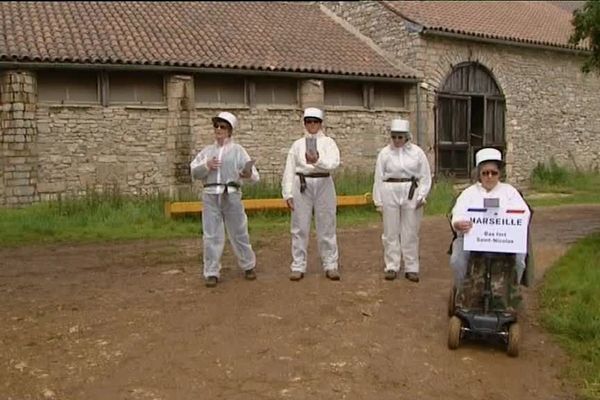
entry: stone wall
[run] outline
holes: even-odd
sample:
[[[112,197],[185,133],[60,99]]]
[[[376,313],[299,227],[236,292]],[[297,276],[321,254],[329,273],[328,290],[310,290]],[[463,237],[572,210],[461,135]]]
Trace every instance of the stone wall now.
[[[36,110],[36,90],[34,76],[30,71],[3,71],[0,75],[0,100],[1,104],[0,123],[0,205],[12,206],[25,203],[30,203],[37,200],[36,184],[37,180],[37,130],[35,118]]]
[[[199,107],[194,104],[194,79],[187,75],[172,75],[167,78],[167,97],[165,106],[38,104],[35,100],[35,73],[17,72],[3,75],[3,97],[8,96],[2,106],[2,159],[0,195],[1,204],[15,206],[53,199],[63,195],[80,196],[93,191],[116,191],[123,194],[147,194],[161,192],[176,198],[199,192],[199,186],[190,181],[189,164],[200,149],[214,141],[211,118],[223,109]],[[257,162],[263,180],[276,183],[280,181],[288,150],[292,142],[303,135],[302,107],[323,105],[323,82],[319,80],[300,81],[300,107],[246,107],[229,110],[239,117],[240,125],[233,135]],[[407,109],[369,110],[362,108],[325,108],[327,133],[337,141],[342,157],[342,168],[358,168],[372,174],[378,149],[387,144],[389,120],[400,115],[412,119],[415,114]],[[415,87],[409,89],[409,105],[415,105]],[[15,79],[19,79],[18,88],[12,86]],[[15,97],[14,90],[24,94]]]
[[[583,74],[580,70],[582,58],[570,53],[504,45],[480,43],[429,36],[427,43],[427,58],[423,68],[433,89],[441,86],[454,65],[467,61],[476,61],[487,67],[494,76],[505,96],[506,102],[506,114],[507,172],[510,180],[521,185],[526,185],[533,169],[538,162],[547,162],[552,158],[562,165],[573,168],[596,169],[600,168],[600,77]],[[430,119],[434,110],[430,107]],[[432,129],[429,134],[434,134]]]
[[[169,116],[166,107],[158,107],[154,109],[118,106],[52,106],[40,104],[37,110],[39,159],[39,174],[38,191],[42,200],[47,200],[55,197],[59,194],[82,195],[89,191],[116,190],[123,193],[139,194],[158,191],[169,191],[170,179],[175,174],[169,161],[168,150],[167,124]]]
[[[435,117],[434,110],[436,97],[435,92],[442,84],[454,66],[462,62],[476,61],[488,68],[493,74],[506,98],[506,114],[507,170],[509,179],[521,185],[526,185],[531,172],[538,162],[545,162],[553,158],[562,165],[584,169],[600,168],[600,80],[598,76],[581,74],[582,58],[574,53],[503,44],[495,44],[429,35],[418,38],[406,28],[410,24],[381,3],[382,2],[324,2],[320,3],[354,26],[388,52],[394,54],[402,61],[422,72],[424,77],[420,108],[425,110],[421,120],[428,137],[423,146],[431,160],[434,158]]]

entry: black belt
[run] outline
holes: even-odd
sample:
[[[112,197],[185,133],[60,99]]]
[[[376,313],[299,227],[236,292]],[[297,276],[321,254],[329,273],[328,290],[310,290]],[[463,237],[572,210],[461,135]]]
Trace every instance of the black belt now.
[[[328,173],[312,173],[308,174],[296,173],[296,175],[298,175],[300,179],[300,192],[303,193],[306,189],[306,178],[323,178],[328,177],[331,175]]]
[[[240,184],[236,182],[229,182],[225,183],[208,183],[203,185],[204,188],[208,187],[212,187],[221,186],[225,187],[225,193],[228,193],[229,189],[229,187],[233,187],[237,189],[241,188],[240,187]]]
[[[412,200],[415,190],[418,186],[418,179],[414,176],[410,178],[389,178],[383,181],[386,182],[411,182],[411,185],[409,191],[408,200]]]

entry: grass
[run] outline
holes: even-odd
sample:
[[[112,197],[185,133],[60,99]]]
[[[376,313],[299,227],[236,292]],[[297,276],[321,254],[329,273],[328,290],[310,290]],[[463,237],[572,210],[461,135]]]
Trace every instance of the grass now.
[[[591,188],[600,188],[600,171],[596,170],[585,171],[577,170],[571,170],[558,165],[552,158],[549,163],[538,163],[532,172],[531,181],[531,185],[532,189],[542,192],[572,193],[583,192],[589,192]]]
[[[200,232],[200,217],[194,216],[166,220],[163,215],[163,205],[167,198],[159,196],[140,196],[133,198],[121,195],[118,191],[107,188],[102,193],[92,192],[83,197],[75,199],[61,199],[20,209],[0,209],[0,246],[13,246],[31,243],[72,242],[110,240],[180,238],[197,236]],[[564,193],[562,197],[553,196],[533,199],[529,202],[534,206],[586,203],[600,203],[600,179],[597,173],[583,173],[564,170],[554,164],[546,167],[539,166],[532,177],[532,188]],[[337,195],[357,195],[371,192],[373,176],[357,169],[341,171],[335,177]],[[438,180],[432,187],[425,210],[426,215],[443,215],[448,212],[456,194],[452,181]],[[251,213],[249,227],[251,233],[286,232],[289,228],[289,214],[284,211]],[[338,227],[346,227],[380,222],[380,216],[372,206],[340,208],[338,212]],[[244,198],[280,198],[280,183],[274,176],[256,185],[244,187]],[[189,192],[184,200],[191,200],[195,197]]]
[[[600,399],[600,269],[597,261],[600,257],[600,233],[596,233],[580,241],[569,250],[546,274],[541,292],[542,312],[541,316],[544,326],[557,337],[559,341],[573,358],[572,366],[566,373],[568,379],[581,383],[584,399]]]

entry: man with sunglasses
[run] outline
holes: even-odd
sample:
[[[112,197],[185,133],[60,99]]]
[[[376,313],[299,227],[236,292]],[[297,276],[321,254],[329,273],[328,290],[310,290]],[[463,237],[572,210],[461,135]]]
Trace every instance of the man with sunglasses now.
[[[222,112],[212,119],[214,131],[215,142],[203,148],[190,164],[192,177],[203,181],[202,201],[203,205],[202,219],[204,276],[206,287],[215,287],[220,277],[220,263],[225,241],[225,226],[231,243],[234,248],[240,268],[244,271],[244,277],[248,280],[256,279],[255,266],[256,262],[255,255],[250,243],[247,224],[247,218],[241,198],[241,182],[256,182],[260,179],[258,172],[245,149],[233,141],[232,134],[237,125],[237,119],[232,113]]]
[[[323,111],[317,108],[310,107],[305,109],[303,116],[304,136],[293,143],[288,153],[282,181],[282,195],[291,211],[291,223],[292,257],[290,280],[297,281],[302,280],[307,268],[307,250],[312,216],[314,211],[318,246],[321,258],[322,266],[328,279],[336,281],[340,279],[338,267],[338,247],[336,233],[336,211],[337,199],[333,180],[331,174],[340,164],[340,156],[338,147],[333,139],[325,135],[322,129],[323,117]]]
[[[458,197],[451,213],[452,217],[451,224],[456,237],[452,242],[450,264],[454,273],[455,287],[461,286],[466,274],[470,252],[463,249],[464,235],[474,226],[467,215],[467,210],[471,207],[483,207],[486,199],[493,199],[507,209],[529,209],[529,207],[517,189],[509,184],[500,182],[501,170],[504,164],[500,150],[492,148],[483,148],[476,153],[476,170],[478,182],[465,189]],[[516,254],[517,283],[521,281],[526,264],[525,263],[526,254]]]
[[[400,119],[394,119],[391,123],[390,135],[391,143],[380,151],[377,158],[375,170],[373,192],[373,201],[378,210],[382,212],[383,224],[383,232],[382,239],[384,250],[384,279],[395,280],[399,272],[402,260],[404,261],[405,278],[412,282],[419,282],[419,232],[423,211],[423,207],[431,187],[431,176],[429,164],[425,154],[421,148],[410,141],[411,137],[408,120]]]

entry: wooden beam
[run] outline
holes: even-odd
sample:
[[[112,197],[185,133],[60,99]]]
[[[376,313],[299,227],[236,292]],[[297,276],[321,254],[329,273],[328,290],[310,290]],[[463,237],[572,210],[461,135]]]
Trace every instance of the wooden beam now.
[[[260,210],[287,210],[287,203],[281,198],[272,198],[270,199],[250,199],[242,200],[245,210],[249,211]],[[174,215],[183,214],[198,213],[202,213],[202,202],[198,201],[191,201],[189,202],[165,202],[164,209],[165,217],[170,218]],[[371,204],[372,201],[370,192],[363,195],[343,196],[337,196],[337,205],[342,207],[349,206],[358,206]]]

